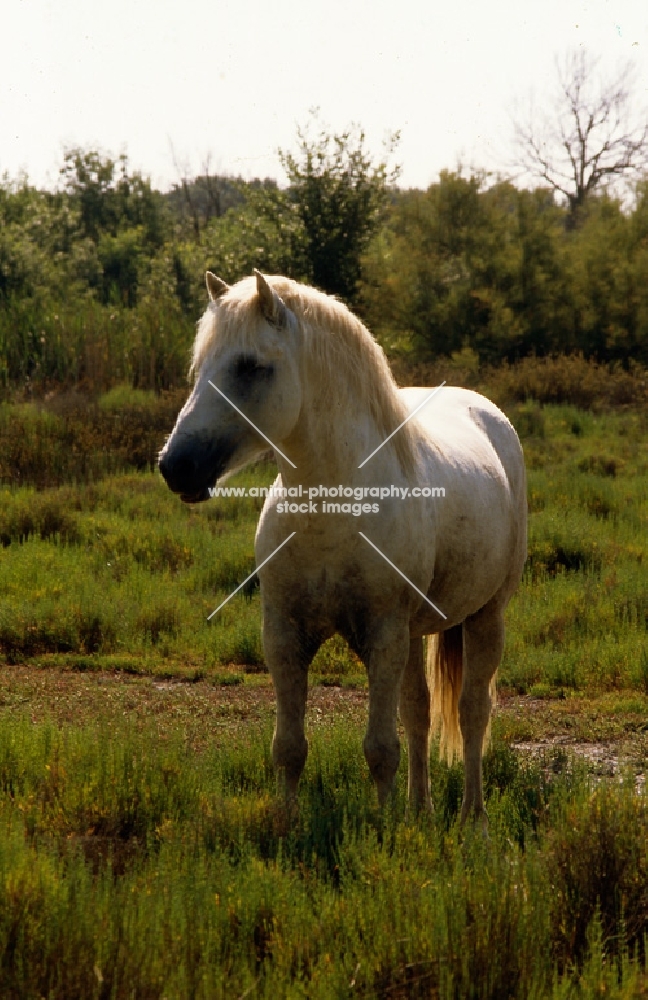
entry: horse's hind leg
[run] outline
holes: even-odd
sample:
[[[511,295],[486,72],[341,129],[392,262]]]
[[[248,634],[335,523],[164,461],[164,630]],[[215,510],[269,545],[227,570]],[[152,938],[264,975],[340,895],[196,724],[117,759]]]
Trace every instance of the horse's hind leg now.
[[[423,640],[418,637],[410,639],[409,657],[405,668],[400,695],[400,716],[405,730],[408,743],[409,770],[408,777],[408,796],[410,808],[431,810],[429,779],[430,700],[430,694],[426,674],[423,651]]]
[[[476,818],[486,820],[483,800],[482,767],[483,746],[490,719],[492,705],[490,693],[491,682],[501,661],[504,645],[504,623],[502,603],[495,598],[477,613],[465,620],[463,625],[464,659],[463,685],[459,701],[459,719],[463,741],[465,776],[465,785],[461,816],[463,822],[472,814]]]

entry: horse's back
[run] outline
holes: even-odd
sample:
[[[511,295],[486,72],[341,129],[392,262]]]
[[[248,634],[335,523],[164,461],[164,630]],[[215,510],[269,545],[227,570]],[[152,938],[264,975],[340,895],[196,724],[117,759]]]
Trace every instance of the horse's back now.
[[[444,386],[431,400],[417,412],[417,419],[437,448],[451,462],[461,464],[465,461],[479,461],[481,451],[484,463],[488,462],[491,449],[501,463],[512,491],[517,495],[526,489],[523,454],[517,434],[505,414],[491,401],[477,392],[459,387]],[[427,387],[407,387],[399,391],[410,411],[414,410],[433,390]]]

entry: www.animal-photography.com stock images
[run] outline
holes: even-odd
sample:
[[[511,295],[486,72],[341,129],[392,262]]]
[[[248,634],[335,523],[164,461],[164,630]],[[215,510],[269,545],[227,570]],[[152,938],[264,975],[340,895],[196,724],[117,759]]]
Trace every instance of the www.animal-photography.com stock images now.
[[[465,0],[453,5],[229,0],[89,5],[77,0],[7,0],[2,17],[0,128],[0,1000],[579,1000],[648,998],[648,10],[639,0],[549,0],[543,5]]]

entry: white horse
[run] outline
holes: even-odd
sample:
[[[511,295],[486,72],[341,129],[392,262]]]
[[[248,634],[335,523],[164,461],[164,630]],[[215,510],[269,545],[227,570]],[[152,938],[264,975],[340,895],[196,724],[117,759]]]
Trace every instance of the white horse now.
[[[526,555],[526,485],[522,450],[512,425],[496,406],[474,391],[445,387],[384,443],[431,390],[396,388],[383,352],[360,321],[339,301],[284,277],[263,277],[259,272],[230,287],[208,272],[209,307],[200,321],[193,351],[194,387],[159,458],[159,467],[170,488],[188,503],[206,499],[215,481],[263,453],[273,441],[279,472],[275,486],[302,488],[302,497],[292,513],[279,495],[266,498],[254,541],[262,597],[264,650],[278,701],[272,756],[289,797],[295,794],[308,752],[304,729],[308,666],[322,642],[339,632],[367,666],[370,714],[363,749],[382,804],[388,796],[399,764],[398,708],[409,746],[409,800],[414,808],[430,808],[429,741],[434,722],[440,726],[442,752],[466,761],[462,820],[472,814],[485,821],[482,786],[482,754],[489,727],[494,680],[504,646],[504,611],[521,578]],[[321,499],[303,504],[306,491],[321,486],[363,489],[368,503],[324,514]],[[396,498],[392,488],[427,487],[445,490],[445,496]],[[390,487],[390,496],[375,503],[375,487]],[[424,636],[435,636],[428,643],[427,670],[424,655]]]

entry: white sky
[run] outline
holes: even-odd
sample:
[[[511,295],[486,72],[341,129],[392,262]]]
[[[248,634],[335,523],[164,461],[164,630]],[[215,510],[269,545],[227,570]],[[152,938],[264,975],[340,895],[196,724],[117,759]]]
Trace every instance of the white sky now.
[[[378,153],[386,133],[399,128],[403,136],[396,159],[403,165],[402,186],[428,186],[441,170],[458,164],[505,168],[510,160],[510,115],[533,88],[537,105],[555,81],[554,57],[582,44],[611,69],[621,60],[634,59],[639,67],[637,102],[648,106],[648,2],[641,0],[454,0],[442,4],[429,0],[151,0],[0,0],[0,172],[14,177],[24,168],[33,183],[55,186],[65,145],[94,146],[111,153],[127,152],[132,167],[145,171],[157,186],[167,187],[177,176],[172,156],[196,174],[209,154],[213,171],[284,179],[275,150],[294,146],[297,123],[305,123],[310,108],[320,106],[322,121],[336,131],[355,121],[364,126],[371,148]]]

